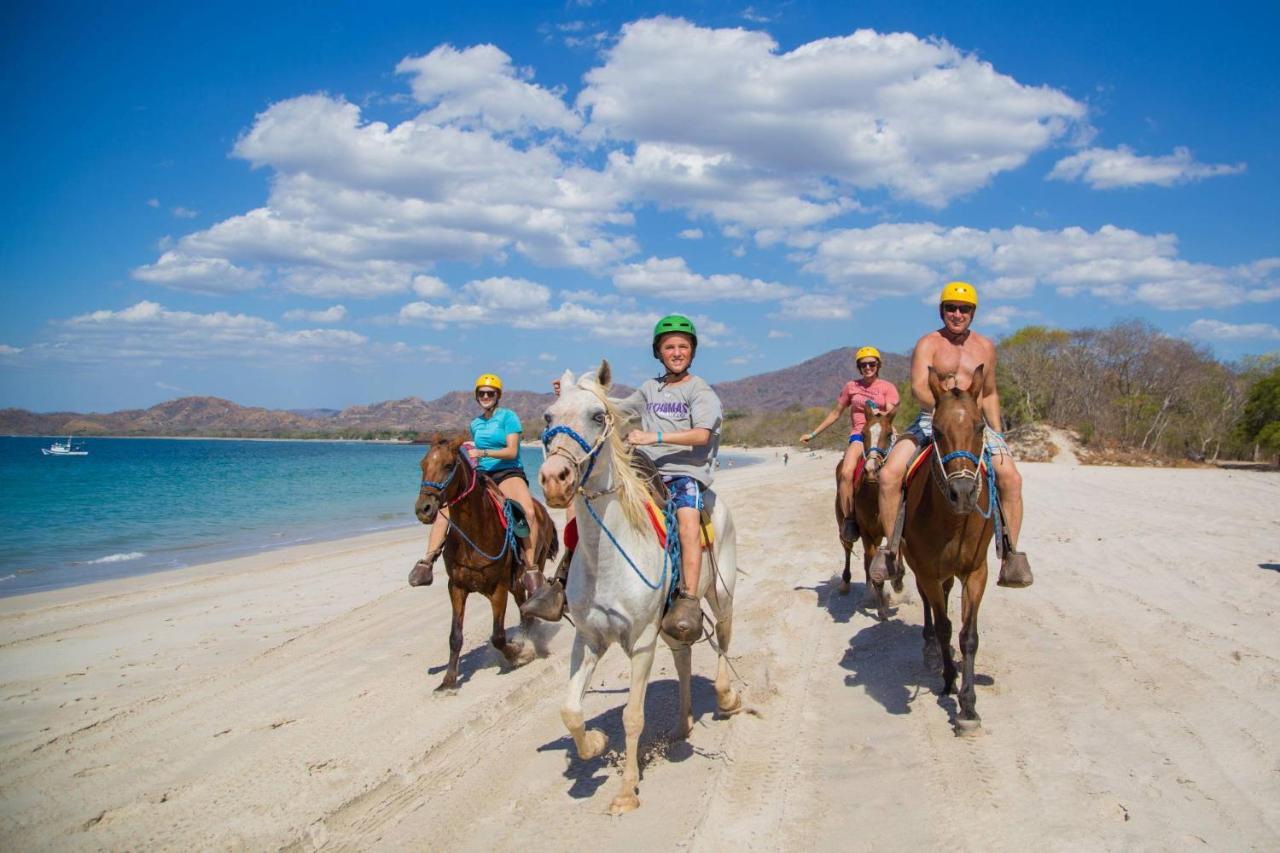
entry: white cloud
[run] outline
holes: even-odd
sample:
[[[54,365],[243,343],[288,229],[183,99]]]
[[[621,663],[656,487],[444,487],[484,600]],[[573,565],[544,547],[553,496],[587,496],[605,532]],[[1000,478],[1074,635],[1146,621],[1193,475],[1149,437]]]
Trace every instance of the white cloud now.
[[[5,344],[0,344],[0,355],[14,355],[23,352],[23,348],[13,346]]]
[[[557,356],[551,353],[545,352],[540,352],[537,357],[539,361],[546,362],[554,362],[558,360]]]
[[[199,215],[199,211],[181,206],[177,206],[172,208],[171,212],[174,217],[182,219],[191,219],[195,218]]]
[[[1082,180],[1095,189],[1111,189],[1152,184],[1165,187],[1193,182],[1210,177],[1239,174],[1245,171],[1246,163],[1213,165],[1196,162],[1190,150],[1185,147],[1177,147],[1172,154],[1161,156],[1142,156],[1135,154],[1131,148],[1122,145],[1115,149],[1090,148],[1060,160],[1048,175],[1047,179],[1069,181]]]
[[[413,75],[411,86],[415,100],[431,107],[421,118],[433,123],[483,127],[496,132],[524,132],[534,129],[553,129],[571,133],[581,128],[581,118],[566,107],[560,94],[528,82],[532,71],[514,68],[509,55],[492,45],[481,45],[460,50],[443,44],[424,56],[406,58],[397,65],[396,72]]]
[[[1016,323],[1024,324],[1039,316],[1039,312],[1007,305],[992,306],[984,307],[981,321],[983,326],[998,328],[1009,328]]]
[[[146,201],[146,205],[154,209],[160,207],[160,201],[156,198],[151,198]]]
[[[1229,268],[1179,259],[1176,237],[1168,234],[1148,235],[1106,224],[1093,233],[1074,226],[1053,232],[1019,225],[1009,229],[948,228],[930,223],[901,223],[823,233],[800,256],[805,269],[862,298],[915,294],[926,298],[945,281],[960,277],[974,282],[981,297],[1029,296],[1037,284],[1050,285],[1067,297],[1087,293],[1121,303],[1141,302],[1167,309],[1191,309],[1280,299],[1280,259],[1266,259]]]
[[[805,294],[784,300],[781,304],[781,311],[768,315],[774,319],[834,320],[850,318],[852,311],[844,297],[833,294]]]
[[[724,220],[795,227],[820,221],[847,209],[851,191],[884,188],[899,197],[938,206],[986,184],[995,174],[1020,167],[1030,157],[1082,125],[1086,107],[1058,90],[1021,84],[983,61],[940,40],[922,39],[908,33],[881,34],[870,30],[808,42],[784,54],[768,34],[740,29],[709,29],[681,20],[662,17],[628,23],[600,66],[589,71],[577,106],[589,116],[587,135],[636,145],[632,157],[616,155],[611,165],[636,191],[663,203],[689,207]]]
[[[704,276],[691,272],[683,258],[664,258],[651,257],[642,263],[621,266],[613,272],[613,284],[622,292],[691,302],[721,300],[757,301],[778,299],[794,294],[797,289],[785,285],[748,278],[735,274],[719,274]]]
[[[174,249],[163,253],[155,263],[136,268],[132,274],[135,279],[176,289],[212,294],[241,292],[258,287],[262,280],[258,272],[240,267],[225,258],[193,256]]]
[[[425,275],[418,275],[413,277],[412,286],[412,291],[417,295],[424,298],[437,298],[447,295],[449,291],[447,284],[437,277]]]
[[[364,361],[368,355],[367,338],[357,333],[335,329],[282,331],[273,321],[241,313],[217,312],[205,313],[171,310],[158,303],[145,300],[119,310],[98,310],[53,323],[52,338],[28,348],[25,356],[35,361],[98,363],[111,360],[131,360],[162,364],[176,359],[196,361],[233,361],[261,364],[304,361],[337,362]]]
[[[349,297],[354,298],[372,298],[405,291],[413,278],[411,269],[403,265],[384,261],[370,261],[351,270],[340,270],[317,267],[290,267],[280,273],[278,280],[279,285],[287,291],[317,298]]]
[[[699,240],[703,238],[704,234],[701,228],[688,228],[680,231],[677,236],[682,239],[691,240]]]
[[[337,323],[345,319],[347,315],[347,309],[341,305],[335,305],[326,309],[320,310],[312,310],[296,309],[285,312],[284,319],[288,321],[303,321],[319,323]]]
[[[791,333],[785,331],[774,329],[770,329],[767,334],[768,339],[779,339],[788,338],[792,337]]]
[[[1273,324],[1265,323],[1233,324],[1210,319],[1200,319],[1191,323],[1187,330],[1190,335],[1197,338],[1210,341],[1223,340],[1243,340],[1256,339],[1273,340],[1280,339],[1280,328]]]

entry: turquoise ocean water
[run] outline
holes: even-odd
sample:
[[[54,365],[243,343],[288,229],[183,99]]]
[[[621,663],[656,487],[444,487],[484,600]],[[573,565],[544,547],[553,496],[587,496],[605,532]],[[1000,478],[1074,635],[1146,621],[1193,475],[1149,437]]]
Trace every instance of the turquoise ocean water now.
[[[135,439],[85,438],[89,457],[44,457],[39,450],[54,439],[43,437],[0,437],[0,597],[198,564],[282,546],[418,524],[412,512],[420,481],[418,462],[426,449],[421,446],[356,442]],[[536,495],[541,449],[524,448],[522,457]],[[722,459],[748,465],[752,458],[722,454]]]

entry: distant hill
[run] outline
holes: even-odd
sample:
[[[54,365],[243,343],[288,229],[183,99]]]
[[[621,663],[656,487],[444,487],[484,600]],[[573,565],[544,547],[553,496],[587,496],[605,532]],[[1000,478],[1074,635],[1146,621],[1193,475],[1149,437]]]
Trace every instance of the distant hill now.
[[[844,347],[823,354],[796,365],[742,379],[714,384],[725,410],[739,412],[783,411],[792,406],[806,408],[814,406],[832,407],[844,383],[857,377],[854,359],[855,348]],[[881,376],[895,384],[909,376],[910,359],[906,356],[884,352]]]
[[[477,411],[473,396],[468,391],[453,391],[431,401],[413,397],[341,409],[274,410],[243,406],[217,397],[186,397],[162,403],[147,409],[88,414],[71,412],[38,413],[12,408],[0,410],[0,434],[29,435],[119,435],[245,437],[360,437],[422,434],[465,430]],[[843,383],[854,377],[853,348],[839,348],[794,366],[714,386],[727,411],[752,412],[782,411],[791,406],[831,406]],[[532,436],[539,427],[543,413],[553,400],[553,394],[514,390],[504,393],[503,404],[515,410]],[[905,356],[885,353],[884,377],[896,382],[907,375],[909,362]],[[613,391],[618,396],[629,394],[632,389],[619,385]]]

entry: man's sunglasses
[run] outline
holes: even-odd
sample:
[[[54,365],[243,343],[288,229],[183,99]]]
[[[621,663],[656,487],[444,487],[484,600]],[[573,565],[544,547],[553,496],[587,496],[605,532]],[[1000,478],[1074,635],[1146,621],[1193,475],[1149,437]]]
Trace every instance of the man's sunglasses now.
[[[968,315],[974,312],[974,305],[964,304],[957,304],[949,303],[943,305],[942,309],[944,313],[953,313],[957,312]]]
[[[498,396],[498,392],[495,390],[491,390],[485,389],[483,390],[479,390],[475,393],[477,397],[494,397]]]
[[[857,364],[858,369],[863,370],[870,368],[874,368],[878,367],[878,362],[874,361],[865,361],[859,362]]]

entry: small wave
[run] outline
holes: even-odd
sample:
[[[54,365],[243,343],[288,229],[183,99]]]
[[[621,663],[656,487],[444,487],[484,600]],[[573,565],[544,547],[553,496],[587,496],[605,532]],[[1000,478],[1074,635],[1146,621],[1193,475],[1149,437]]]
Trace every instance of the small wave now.
[[[137,559],[145,556],[145,552],[130,552],[126,553],[118,553],[87,561],[84,564],[88,565],[106,563],[122,562]]]
[[[0,582],[8,581],[17,577],[17,573],[13,574],[10,574],[0,577]]]

